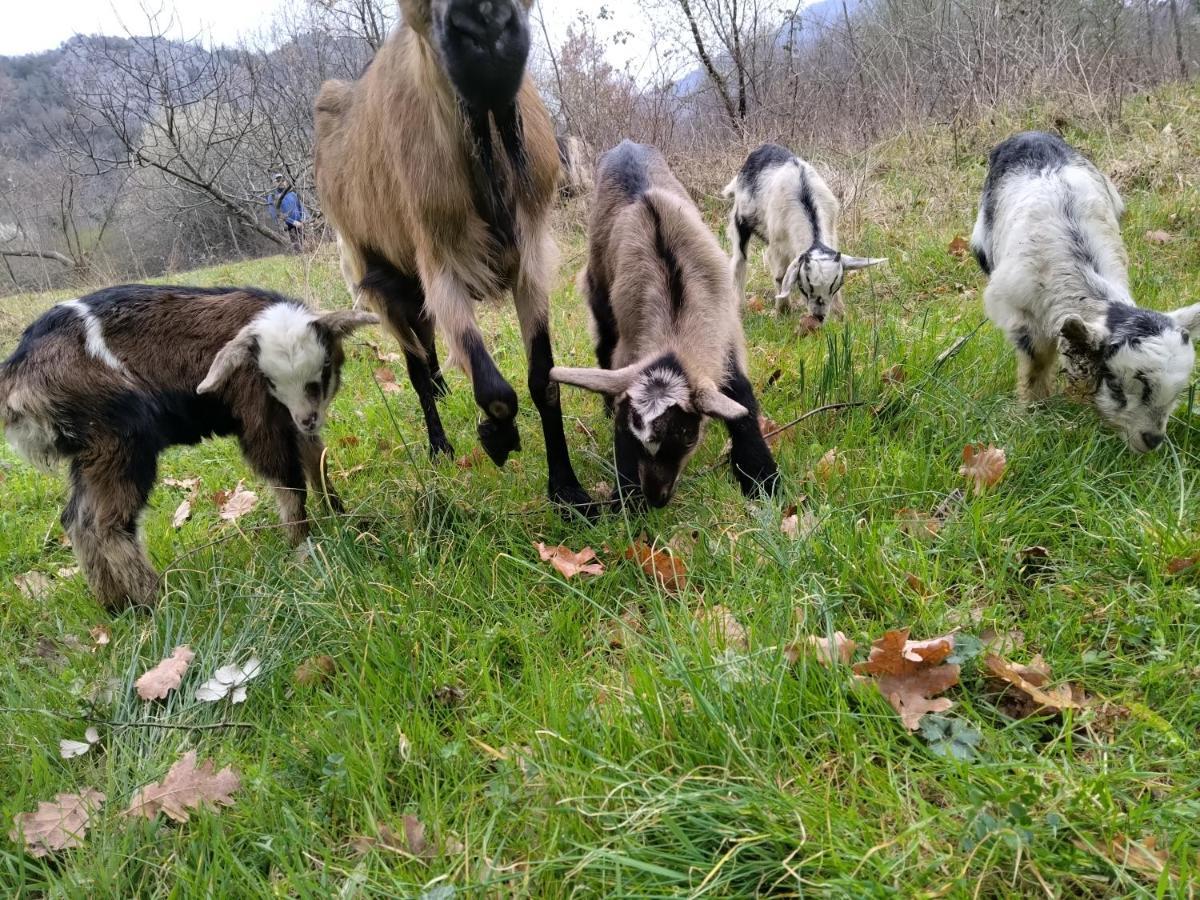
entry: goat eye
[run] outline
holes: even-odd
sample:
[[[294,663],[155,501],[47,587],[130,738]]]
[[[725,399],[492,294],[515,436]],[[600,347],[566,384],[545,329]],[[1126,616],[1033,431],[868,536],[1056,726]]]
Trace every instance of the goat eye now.
[[[310,382],[305,385],[304,391],[307,397],[314,400],[319,398],[321,389],[319,382]]]

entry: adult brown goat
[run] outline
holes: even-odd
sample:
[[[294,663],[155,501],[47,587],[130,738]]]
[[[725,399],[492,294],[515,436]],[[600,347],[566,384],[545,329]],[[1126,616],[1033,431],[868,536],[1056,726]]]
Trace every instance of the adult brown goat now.
[[[327,81],[316,102],[316,176],[324,211],[338,232],[343,274],[352,292],[377,311],[402,345],[410,378],[421,402],[432,453],[452,454],[435,402],[445,390],[436,356],[434,324],[450,346],[450,360],[470,376],[476,402],[485,415],[477,430],[482,445],[497,466],[521,446],[516,424],[517,396],[487,352],[474,317],[474,304],[512,290],[529,364],[528,387],[541,418],[546,447],[551,501],[590,514],[594,507],[570,465],[557,386],[548,378],[553,362],[548,322],[548,293],[556,257],[547,221],[559,174],[558,152],[549,115],[525,69],[530,45],[528,9],[533,0],[399,0],[403,21],[356,83]]]

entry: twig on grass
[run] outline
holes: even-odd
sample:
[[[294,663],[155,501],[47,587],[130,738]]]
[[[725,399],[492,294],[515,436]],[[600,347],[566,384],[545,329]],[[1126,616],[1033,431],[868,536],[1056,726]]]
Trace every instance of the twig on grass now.
[[[67,713],[43,708],[26,708],[0,707],[0,713],[15,714],[24,713],[45,715],[65,720],[80,721],[112,728],[156,728],[172,730],[215,730],[225,728],[237,728],[254,729],[258,727],[253,723],[224,721],[215,723],[190,725],[169,723],[116,721],[88,715]]]

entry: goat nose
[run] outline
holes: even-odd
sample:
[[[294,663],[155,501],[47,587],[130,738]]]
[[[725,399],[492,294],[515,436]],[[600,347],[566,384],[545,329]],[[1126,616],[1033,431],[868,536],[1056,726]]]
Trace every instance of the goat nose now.
[[[316,412],[308,414],[302,421],[301,424],[303,428],[310,430],[316,426],[318,420],[318,416]]]
[[[450,21],[455,28],[478,40],[492,39],[500,35],[513,17],[513,10],[511,0],[458,0],[453,5],[450,12]]]
[[[1141,435],[1142,440],[1149,450],[1155,450],[1165,441],[1165,435],[1160,433],[1143,432]]]

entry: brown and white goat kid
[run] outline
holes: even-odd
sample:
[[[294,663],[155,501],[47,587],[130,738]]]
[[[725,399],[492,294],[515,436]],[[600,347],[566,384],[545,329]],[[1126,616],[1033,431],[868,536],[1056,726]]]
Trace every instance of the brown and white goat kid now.
[[[72,491],[61,520],[94,595],[106,606],[154,604],[159,580],[138,538],[138,522],[155,482],[158,455],[169,446],[196,443],[209,436],[237,435],[247,463],[276,489],[281,517],[294,544],[307,537],[306,482],[337,512],[342,506],[324,476],[321,431],[329,402],[339,388],[343,337],[356,328],[379,321],[370,313],[349,311],[317,315],[296,301],[256,289],[168,287],[134,285],[111,288],[57,305],[29,326],[12,356],[0,365],[0,422],[12,447],[32,464],[49,472],[68,461]]]
[[[589,264],[580,279],[593,317],[599,369],[554,368],[552,379],[603,394],[615,415],[615,455],[621,496],[640,492],[652,506],[663,507],[675,492],[682,471],[700,442],[706,417],[723,419],[732,438],[731,464],[743,492],[749,496],[777,489],[778,471],[758,425],[758,407],[747,373],[745,342],[736,298],[729,281],[726,257],[689,196],[657,149],[626,141],[601,157],[590,229]]]
[[[839,202],[815,168],[782,146],[765,143],[749,155],[738,175],[724,188],[723,196],[734,199],[728,232],[732,249],[734,286],[744,299],[748,248],[753,235],[768,244],[766,257],[775,282],[777,311],[789,311],[791,292],[798,287],[811,316],[822,322],[829,314],[842,315],[843,309],[840,293],[847,273],[885,263],[887,259],[865,258],[843,255],[838,248]]]
[[[530,43],[528,9],[533,0],[400,0],[403,21],[356,83],[327,81],[316,102],[316,175],[323,208],[337,230],[344,276],[353,293],[379,312],[403,348],[409,374],[421,403],[432,453],[452,454],[435,402],[444,391],[435,348],[434,324],[451,346],[450,362],[467,372],[484,418],[477,431],[483,447],[498,466],[521,445],[516,425],[517,395],[488,354],[474,316],[474,304],[512,290],[529,363],[528,387],[541,418],[549,471],[549,496],[553,502],[587,512],[593,507],[573,471],[567,450],[557,389],[548,378],[553,362],[548,320],[548,291],[556,261],[547,218],[555,197],[559,175],[559,157],[550,117],[525,69]]]

